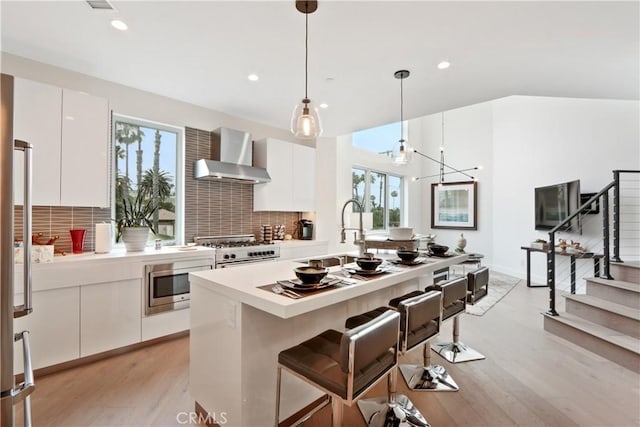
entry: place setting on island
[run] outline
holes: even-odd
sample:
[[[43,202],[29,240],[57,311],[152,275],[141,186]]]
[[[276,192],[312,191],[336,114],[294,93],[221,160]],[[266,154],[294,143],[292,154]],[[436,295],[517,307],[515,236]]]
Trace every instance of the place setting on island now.
[[[289,279],[277,280],[275,284],[271,284],[260,286],[258,288],[294,299],[297,299],[316,294],[320,292],[336,286],[346,286],[355,284],[355,281],[346,277],[340,277],[328,276],[329,268],[323,266],[321,260],[310,260],[308,265],[297,267],[293,270],[297,278]]]

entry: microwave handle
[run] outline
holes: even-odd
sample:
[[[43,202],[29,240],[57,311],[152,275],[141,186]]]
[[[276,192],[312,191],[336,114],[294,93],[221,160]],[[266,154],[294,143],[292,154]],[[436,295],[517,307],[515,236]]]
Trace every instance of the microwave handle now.
[[[18,306],[14,306],[14,318],[25,316],[32,312],[32,272],[31,274],[32,220],[32,144],[19,140],[15,140],[14,144],[14,148],[24,152],[24,190],[23,213],[23,254],[24,258],[23,265],[24,272],[23,277],[23,283],[24,301],[22,305]]]

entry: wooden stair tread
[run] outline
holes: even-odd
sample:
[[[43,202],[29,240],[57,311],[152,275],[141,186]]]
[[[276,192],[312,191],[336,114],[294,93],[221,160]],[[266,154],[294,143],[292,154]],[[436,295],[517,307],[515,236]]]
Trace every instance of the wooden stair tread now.
[[[571,300],[607,311],[638,321],[640,321],[640,310],[636,309],[620,304],[608,301],[594,296],[581,294],[578,295],[574,294],[566,294],[565,297],[567,300]]]
[[[546,317],[565,324],[566,325],[577,329],[602,340],[618,346],[637,354],[640,355],[640,339],[635,338],[624,334],[620,332],[592,322],[569,313],[562,313],[558,316],[551,316],[547,313],[543,313]]]
[[[638,269],[640,269],[640,261],[628,261],[624,262],[611,262],[612,265],[614,265],[631,268]]]
[[[587,281],[590,282],[604,285],[616,288],[634,292],[640,293],[640,287],[636,284],[625,281],[615,280],[611,280],[599,278],[588,278]]]

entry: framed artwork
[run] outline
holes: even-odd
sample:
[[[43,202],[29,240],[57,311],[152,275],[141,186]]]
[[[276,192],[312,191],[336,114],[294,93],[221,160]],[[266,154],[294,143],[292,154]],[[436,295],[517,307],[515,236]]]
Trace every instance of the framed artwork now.
[[[467,181],[465,182],[437,183],[431,184],[431,228],[477,230],[477,181]]]

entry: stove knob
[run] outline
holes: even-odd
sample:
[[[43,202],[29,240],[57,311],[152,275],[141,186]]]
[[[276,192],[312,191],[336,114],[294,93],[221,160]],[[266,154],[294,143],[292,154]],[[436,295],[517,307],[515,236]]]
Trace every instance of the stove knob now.
[[[231,254],[231,258],[234,259],[236,258],[236,254]]]
[[[265,252],[263,251],[259,253],[259,255],[264,256],[265,254]]]
[[[254,256],[254,253],[252,252],[248,252],[248,254],[247,254],[249,257]]]
[[[229,254],[226,254],[222,257],[225,259],[229,259]]]
[[[274,255],[275,253],[275,251],[271,250],[270,252],[269,250],[269,255]]]

